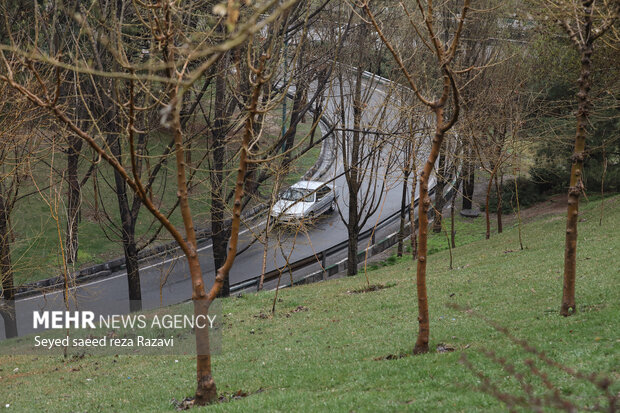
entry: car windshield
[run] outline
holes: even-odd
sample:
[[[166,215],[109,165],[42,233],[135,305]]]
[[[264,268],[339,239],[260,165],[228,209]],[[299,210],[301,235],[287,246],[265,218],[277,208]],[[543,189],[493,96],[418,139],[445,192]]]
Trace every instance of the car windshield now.
[[[312,202],[313,200],[314,194],[310,191],[306,189],[294,188],[290,188],[284,192],[280,197],[282,200],[291,201],[298,201],[303,199],[304,202]]]

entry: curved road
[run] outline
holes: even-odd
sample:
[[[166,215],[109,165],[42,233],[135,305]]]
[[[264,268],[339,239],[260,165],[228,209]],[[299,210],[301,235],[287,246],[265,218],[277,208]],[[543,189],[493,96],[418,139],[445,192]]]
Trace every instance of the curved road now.
[[[348,240],[347,230],[338,213],[334,212],[320,216],[305,232],[294,233],[274,229],[271,234],[266,268],[267,272],[285,266],[287,255],[291,263]],[[186,259],[176,251],[166,256],[154,257],[142,262],[140,270],[142,292],[142,309],[151,309],[188,300],[191,295],[191,285]],[[119,272],[97,280],[76,286],[72,291],[73,298],[72,307],[92,311],[99,315],[129,313],[129,308],[126,273]],[[63,296],[61,290],[16,300],[18,331],[20,336],[32,333],[32,312],[39,310],[64,310]],[[398,165],[394,165],[391,171],[377,170],[379,176],[386,176],[383,204],[369,220],[363,230],[373,226],[383,217],[387,217],[400,209],[402,186],[402,179]],[[387,131],[396,121],[397,110],[394,104],[385,105],[387,94],[385,89],[365,79],[366,108],[362,123],[371,124],[378,110],[386,110],[386,120],[382,129]],[[263,246],[259,241],[255,243],[237,257],[230,273],[231,286],[260,275],[263,258]],[[333,179],[340,195],[338,203],[344,217],[348,218],[348,203],[345,179],[343,175],[341,150],[337,149],[336,161],[324,179]],[[215,270],[212,258],[211,241],[199,245],[199,256],[207,289],[213,282]],[[340,89],[348,94],[351,89],[346,82],[341,89],[337,83],[333,82],[328,92],[329,96],[326,102],[326,112],[335,122],[341,100]],[[264,228],[264,218],[242,226],[239,251],[252,241],[255,233],[260,233]],[[345,96],[346,116],[352,117],[350,96]],[[286,270],[282,276],[282,285],[290,284],[290,275]],[[331,260],[328,266],[347,256],[345,252]],[[0,317],[0,338],[4,340],[4,323]],[[386,159],[391,146],[386,144],[381,155]],[[318,263],[310,269],[304,269],[304,273],[321,269]],[[265,289],[275,288],[275,281],[265,283]],[[274,243],[278,233],[283,235],[279,246]],[[366,248],[366,242],[360,242],[359,252]],[[361,191],[374,189],[368,185]],[[393,152],[398,158],[398,150]],[[419,159],[426,154],[418,154]],[[297,278],[302,274],[292,274]],[[346,122],[352,124],[351,118]]]

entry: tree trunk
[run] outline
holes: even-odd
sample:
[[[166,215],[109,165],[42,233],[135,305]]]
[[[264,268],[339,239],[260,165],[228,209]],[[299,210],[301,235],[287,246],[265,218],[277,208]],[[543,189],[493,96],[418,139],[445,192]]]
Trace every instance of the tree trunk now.
[[[313,115],[313,126],[317,124],[317,127],[312,129],[308,145],[313,146],[315,134],[318,127],[318,122],[323,110],[324,90],[322,90],[317,98]],[[317,76],[317,84],[321,85],[325,84],[327,79],[327,69],[322,69]]]
[[[137,311],[141,310],[141,289],[139,273],[137,247],[135,240],[135,221],[132,215],[128,199],[126,182],[120,173],[114,170],[115,185],[115,189],[121,223],[121,237],[125,258],[130,306],[130,311]],[[108,145],[112,154],[120,164],[122,155],[122,151],[118,134],[110,134],[107,139]]]
[[[223,132],[220,124],[220,129],[216,128],[213,150],[213,171],[210,172],[211,190],[211,235],[214,264],[216,269],[221,267],[226,260],[227,254],[227,246],[230,229],[225,220],[225,215],[226,205],[222,187],[225,151],[223,144],[224,137],[218,135]],[[230,295],[229,281],[226,279],[223,287],[220,292],[221,296],[225,297]]]
[[[78,239],[80,207],[81,201],[81,192],[80,183],[78,177],[78,164],[83,140],[76,136],[70,136],[68,140],[67,157],[67,180],[68,184],[67,203],[67,223],[66,246],[66,255],[67,265],[77,263],[79,243]]]
[[[468,159],[466,159],[466,174],[463,180],[463,192],[462,209],[472,209],[472,202],[474,193],[475,177],[475,168],[473,162],[469,157],[473,156],[471,149],[470,148]]]
[[[518,228],[518,235],[520,247],[521,251],[522,250],[524,249],[522,239],[521,217],[520,208],[519,196],[518,181],[519,177],[517,173],[514,180],[515,186],[516,206],[517,210]]]
[[[139,311],[142,309],[141,294],[141,285],[140,281],[138,257],[137,245],[135,239],[135,222],[133,219],[132,222],[127,225],[123,224],[122,235],[123,249],[125,258],[126,270],[128,278],[128,286],[131,312]]]
[[[444,151],[440,156],[438,168],[436,175],[435,198],[435,207],[434,205],[435,215],[432,228],[434,233],[440,233],[442,229],[442,212],[445,205],[444,189],[445,189],[447,179],[446,162],[447,157]]]
[[[413,352],[419,354],[428,352],[429,348],[430,323],[429,318],[428,302],[426,282],[427,240],[428,232],[428,211],[431,204],[431,200],[428,194],[428,181],[436,160],[439,155],[440,148],[445,134],[443,130],[443,107],[438,107],[434,109],[436,120],[436,129],[429,156],[420,175],[420,187],[418,216],[419,224],[419,236],[417,270],[417,283],[419,333],[417,339]]]
[[[183,182],[178,178],[180,190],[179,191],[181,200],[180,205],[187,237],[187,243],[190,251],[186,255],[188,262],[192,284],[192,297],[195,316],[207,316],[212,299],[207,297],[204,286],[202,272],[196,247],[197,243],[187,197],[187,188],[185,182],[185,174],[183,170]],[[209,332],[208,328],[195,329],[197,356],[196,361],[197,383],[197,387],[195,395],[195,405],[204,405],[212,402],[217,399],[217,391],[215,382],[212,376],[210,351],[209,342]],[[177,150],[182,144],[177,144]]]
[[[304,55],[306,42],[302,40],[301,49],[297,58],[297,66],[294,74],[293,75],[296,81],[295,86],[295,94],[293,99],[292,110],[290,118],[289,128],[283,137],[285,139],[284,144],[284,150],[287,151],[293,148],[297,130],[297,126],[299,122],[303,122],[303,118],[305,114],[302,110],[306,102],[308,84],[305,72]],[[289,151],[285,156],[284,165],[288,165],[292,155]],[[284,123],[287,119],[282,119]]]
[[[347,274],[349,276],[353,276],[357,274],[358,257],[357,256],[358,251],[357,247],[358,243],[359,232],[354,225],[347,225],[349,239],[348,242],[348,251]]]
[[[197,241],[189,202],[186,172],[185,151],[181,127],[179,109],[174,110],[173,135],[176,156],[177,184],[177,194],[179,201],[180,210],[185,231],[185,241],[182,246],[188,263],[192,285],[192,296],[195,316],[206,316],[211,303],[215,298],[206,295],[203,277],[197,250]],[[197,387],[195,395],[195,405],[205,405],[217,399],[217,391],[211,370],[211,361],[209,345],[209,328],[196,328],[195,334],[197,358],[196,359]],[[170,101],[174,102],[176,94],[173,88],[170,93]],[[173,61],[172,57],[168,57],[168,61]],[[172,73],[168,74],[172,78]]]
[[[221,267],[226,260],[228,252],[228,240],[230,232],[230,227],[225,221],[225,215],[224,213],[226,205],[221,198],[222,192],[220,188],[212,190],[211,221],[211,229],[212,235],[211,237],[214,263],[216,269]],[[230,295],[230,287],[228,278],[225,278],[223,287],[220,291],[220,297],[226,297]],[[212,186],[214,184],[221,185],[222,174],[212,170],[211,175]]]
[[[403,246],[405,237],[405,233],[404,226],[405,228],[406,208],[406,200],[409,172],[405,171],[404,173],[401,199],[400,222],[398,237],[397,257],[402,257],[403,253]]]
[[[458,193],[459,187],[461,186],[462,180],[463,179],[458,179],[457,183],[456,184],[455,191],[452,197],[451,202],[450,210],[451,220],[451,236],[450,234],[451,242],[451,247],[456,249],[455,240],[455,203]]]
[[[485,202],[485,210],[486,228],[485,239],[489,239],[490,237],[490,217],[489,204],[491,188],[493,180],[493,176],[492,174],[488,181]]]
[[[261,274],[257,288],[257,291],[262,291],[263,289],[265,275],[266,269],[267,257],[269,249],[269,234],[271,215],[267,214],[265,229],[265,235],[263,241],[264,245],[263,246],[263,254],[262,259]],[[269,207],[272,208],[273,206],[273,201]],[[275,307],[273,309],[275,312]]]
[[[211,216],[212,248],[215,267],[217,269],[223,266],[227,256],[227,246],[230,229],[225,220],[226,200],[225,202],[223,183],[224,166],[226,153],[225,147],[227,118],[226,120],[226,86],[225,71],[227,59],[223,58],[218,64],[218,69],[215,82],[215,115],[213,133],[212,149],[213,169],[210,173],[211,193]],[[220,296],[225,297],[230,295],[229,281],[227,277],[220,292]]]
[[[497,209],[496,213],[497,219],[497,232],[502,234],[503,230],[502,217],[502,198],[501,185],[499,181],[498,174],[496,174],[495,179],[495,183],[497,198]]]
[[[266,56],[262,55],[261,62],[257,75],[257,82],[249,106],[249,115],[246,120],[245,131],[242,143],[234,197],[233,210],[228,254],[224,265],[218,268],[214,283],[206,297],[197,254],[195,250],[196,244],[195,234],[187,201],[187,192],[182,190],[181,172],[179,175],[179,191],[182,211],[187,211],[183,215],[191,251],[190,256],[196,264],[191,272],[195,310],[200,314],[206,314],[210,303],[218,296],[225,283],[236,256],[239,232],[241,209],[245,178],[248,164],[247,160],[250,141],[253,135],[253,127],[261,86],[266,79],[262,77]],[[209,353],[201,354],[200,349],[204,348],[205,340],[208,349],[208,329],[200,329],[201,334],[196,333],[197,351],[197,388],[195,398],[195,404],[202,405],[213,402],[217,399],[217,392],[215,383],[211,373],[211,359]],[[177,152],[182,151],[182,138],[179,130],[175,135],[175,141],[177,148]],[[184,169],[177,154],[177,163],[180,167],[179,171],[184,173]],[[206,304],[206,308],[200,308],[199,303]]]
[[[17,337],[17,325],[14,301],[15,293],[12,264],[10,253],[10,247],[11,239],[9,221],[9,208],[3,194],[0,192],[0,272],[3,302],[5,308],[0,311],[4,321],[6,339],[7,338]]]
[[[583,190],[582,174],[587,130],[591,105],[589,98],[589,93],[591,86],[591,59],[593,51],[592,26],[592,0],[583,0],[582,4],[584,9],[585,19],[583,42],[580,48],[581,65],[580,76],[578,80],[579,90],[577,94],[578,101],[577,122],[574,151],[572,158],[572,164],[568,194],[565,248],[563,294],[560,314],[564,316],[569,316],[575,313],[577,309],[575,299],[576,258],[577,246],[577,229],[579,202],[580,195]]]
[[[212,234],[212,244],[214,263],[216,269],[221,267],[226,260],[228,248],[228,241],[230,234],[230,227],[224,221],[224,214],[222,209],[224,206],[224,202],[217,202],[213,199],[211,216],[212,216],[211,226]],[[220,292],[220,297],[226,297],[230,295],[230,285],[227,277]]]
[[[288,151],[293,148],[297,130],[297,125],[302,121],[301,114],[302,109],[305,103],[304,98],[306,95],[307,85],[305,79],[300,79],[300,81],[296,83],[296,90],[293,101],[290,119],[289,127],[286,133],[284,148],[284,151]],[[285,156],[284,164],[287,165],[292,155],[289,151]]]
[[[361,122],[363,110],[363,104],[361,95],[362,91],[362,80],[363,70],[361,66],[361,62],[358,62],[358,66],[356,74],[355,88],[353,100],[353,122],[354,130],[352,133],[350,146],[351,150],[349,166],[350,170],[348,174],[345,175],[349,192],[349,214],[347,226],[349,236],[348,245],[348,254],[347,275],[352,276],[357,274],[357,253],[359,230],[360,216],[358,196],[361,184],[360,179],[359,161],[361,157],[360,148],[361,143],[360,134]],[[343,151],[346,150],[346,145],[343,145]]]

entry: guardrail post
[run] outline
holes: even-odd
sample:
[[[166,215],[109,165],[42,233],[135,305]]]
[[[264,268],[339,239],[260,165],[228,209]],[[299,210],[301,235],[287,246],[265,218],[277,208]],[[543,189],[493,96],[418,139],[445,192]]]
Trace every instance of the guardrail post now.
[[[321,267],[322,265],[322,272],[323,280],[326,280],[327,278],[327,270],[326,272],[327,264],[327,256],[326,251],[323,251],[322,254]]]

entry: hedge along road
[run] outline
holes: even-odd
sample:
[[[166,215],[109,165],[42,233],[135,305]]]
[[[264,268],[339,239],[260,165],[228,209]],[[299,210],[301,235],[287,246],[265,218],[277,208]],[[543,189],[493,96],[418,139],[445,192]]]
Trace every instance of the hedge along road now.
[[[283,231],[284,236],[278,241],[274,231],[270,236],[270,242],[266,265],[266,272],[285,267],[287,260],[291,263],[313,255],[348,240],[347,230],[337,211],[321,216],[305,227],[305,231]],[[141,262],[140,269],[142,296],[142,307],[146,310],[187,301],[191,296],[191,283],[185,258],[177,249]],[[129,306],[126,273],[122,271],[73,287],[70,294],[70,309],[88,310],[104,315],[129,313]],[[239,254],[230,273],[230,282],[232,286],[260,276],[263,258],[263,244],[254,240],[264,230],[265,220],[250,220],[242,225]],[[377,173],[380,179],[386,175],[382,204],[360,232],[369,228],[399,210],[401,202],[402,180],[399,164],[402,160],[399,152],[386,143],[382,148],[381,158],[386,159],[391,151],[396,158],[389,170],[383,161]],[[392,99],[387,99],[389,86],[382,78],[380,83],[367,75],[363,85],[368,98],[361,125],[370,125],[377,111],[385,110],[386,116],[382,129],[388,131],[397,121],[398,111]],[[62,290],[18,299],[15,304],[19,337],[32,333],[32,311],[65,309]],[[321,175],[321,180],[334,182],[339,195],[338,206],[344,217],[348,219],[348,193],[343,172],[341,149],[336,139],[331,141],[335,155],[332,163],[314,176]],[[333,124],[338,123],[341,101],[340,90],[344,92],[345,110],[348,124],[352,124],[352,87],[346,80],[341,88],[335,80],[327,91],[324,116]],[[213,282],[215,273],[210,240],[198,250],[207,290]],[[317,264],[291,275],[300,279],[304,274],[320,269],[322,265]],[[418,155],[418,165],[422,165],[427,155],[427,143]],[[286,269],[282,275],[282,285],[290,284],[290,276]],[[0,339],[4,339],[4,321],[0,317]],[[276,280],[265,282],[265,289],[275,288]],[[368,181],[359,193],[374,189]],[[366,135],[377,142],[384,137]],[[359,251],[366,247],[366,241],[360,241]],[[381,181],[376,187],[381,190]],[[346,248],[342,256],[346,257]]]

